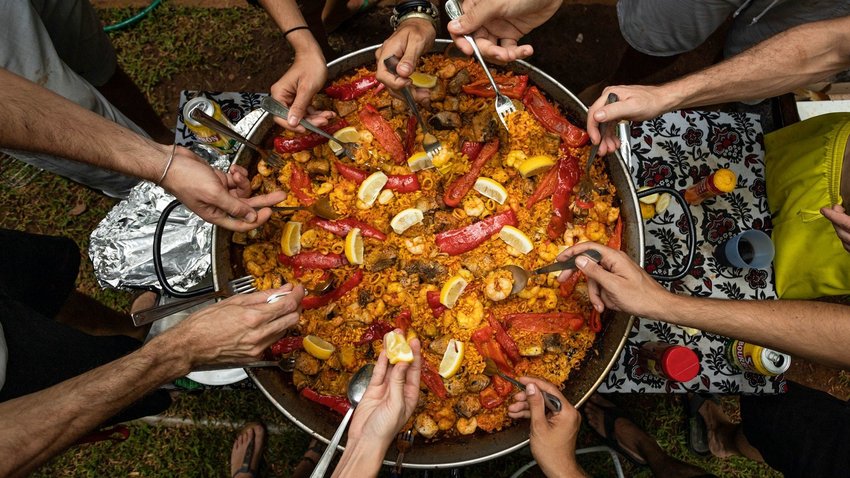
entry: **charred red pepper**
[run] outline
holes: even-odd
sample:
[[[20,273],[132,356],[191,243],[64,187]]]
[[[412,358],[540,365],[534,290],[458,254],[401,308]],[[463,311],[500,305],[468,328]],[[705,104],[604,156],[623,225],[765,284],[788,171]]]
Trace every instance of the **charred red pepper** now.
[[[439,318],[448,308],[440,302],[440,291],[428,291],[426,294],[427,303],[431,309],[432,313],[435,318]]]
[[[408,157],[412,155],[415,144],[417,125],[417,121],[415,116],[411,115],[408,119],[406,127],[406,131],[404,144],[404,148],[405,152]]]
[[[477,222],[458,229],[449,230],[436,234],[435,241],[440,252],[446,253],[450,255],[458,255],[474,249],[485,242],[491,237],[499,232],[503,226],[508,225],[517,226],[518,222],[515,213],[510,209],[503,212],[489,217]]]
[[[443,199],[445,204],[451,207],[457,207],[467,192],[472,189],[481,171],[488,161],[498,152],[499,144],[499,140],[495,139],[483,146],[478,155],[473,159],[469,170],[461,176],[454,180],[446,189]]]
[[[586,131],[574,125],[564,118],[558,111],[542,94],[534,85],[527,89],[522,99],[525,106],[546,129],[560,136],[563,142],[569,146],[576,148],[585,145],[589,140],[589,136]]]
[[[501,93],[506,96],[513,99],[521,99],[526,90],[528,83],[528,75],[494,75],[494,79]],[[462,86],[463,91],[469,95],[487,98],[495,98],[495,91],[487,78],[485,78]]]
[[[491,409],[495,408],[504,403],[507,397],[500,396],[493,386],[488,386],[482,390],[479,394],[479,401],[482,407],[486,409]]]
[[[502,372],[511,375],[514,373],[512,366],[501,347],[499,343],[495,340],[493,328],[488,325],[477,330],[471,335],[471,339],[475,345],[477,350],[481,356],[492,360]]]
[[[513,363],[517,363],[521,358],[521,357],[518,347],[513,339],[507,333],[502,325],[494,316],[491,311],[488,316],[488,322],[494,333],[494,337],[505,353]]]
[[[584,322],[584,317],[580,314],[565,312],[552,312],[548,313],[526,313],[506,314],[505,321],[509,328],[515,328],[533,332],[544,333],[562,333],[571,330],[578,330]]]
[[[598,334],[602,329],[601,320],[601,313],[593,307],[589,316],[587,324],[590,330]]]
[[[617,223],[613,232],[607,244],[608,247],[617,250],[621,250],[622,244],[623,224],[621,216],[618,216]]]
[[[448,399],[448,393],[442,380],[442,378],[434,367],[429,361],[422,359],[421,376],[421,381],[426,385],[429,390],[441,399]]]
[[[318,403],[327,407],[342,415],[345,415],[351,407],[351,405],[347,398],[343,396],[334,396],[321,394],[310,387],[306,387],[299,392],[304,397],[314,402]]]
[[[388,175],[388,180],[384,187],[385,189],[389,189],[399,193],[408,193],[420,190],[420,184],[416,174],[408,174],[406,175]]]
[[[562,155],[557,164],[558,170],[556,185],[555,190],[552,196],[553,214],[547,229],[547,234],[550,239],[557,240],[562,236],[566,228],[566,224],[572,220],[572,213],[570,209],[570,199],[573,187],[577,184],[580,177],[581,171],[577,159],[573,156],[565,153],[562,147]]]
[[[313,269],[333,269],[349,264],[344,255],[335,253],[331,253],[323,254],[317,251],[305,251],[290,257],[283,254],[279,254],[278,259],[280,263],[291,267]]]
[[[385,334],[396,329],[393,325],[383,321],[375,321],[367,327],[367,328],[363,333],[360,338],[355,344],[358,346],[366,344],[376,340],[382,339]]]
[[[381,241],[386,240],[387,236],[375,227],[353,218],[347,218],[335,220],[329,220],[313,217],[308,221],[308,225],[320,228],[340,237],[345,237],[352,228],[360,228],[361,234],[365,237],[376,239]]]
[[[538,183],[533,193],[528,200],[528,207],[532,206],[538,202],[553,195],[557,184],[558,166],[556,165],[548,170],[542,177]]]
[[[271,354],[275,357],[279,357],[285,354],[290,353],[296,350],[303,348],[303,337],[297,336],[293,336],[291,337],[285,337],[272,344],[270,348]]]
[[[312,205],[315,201],[315,199],[312,195],[311,182],[308,173],[296,163],[291,162],[290,190],[296,197],[300,203],[306,206]]]
[[[341,162],[342,161],[335,160],[334,162],[338,172],[344,178],[354,182],[358,184],[362,183],[369,175],[367,172],[355,167]]]
[[[404,309],[395,319],[395,327],[401,330],[405,335],[412,324],[412,315],[410,310]]]
[[[358,114],[361,122],[374,136],[380,144],[390,155],[396,164],[405,164],[407,157],[400,139],[392,127],[381,115],[375,107],[370,104],[366,104]]]
[[[325,88],[324,92],[330,97],[338,100],[347,101],[353,100],[363,95],[374,87],[379,85],[379,82],[374,75],[368,75],[348,83],[333,85]]]
[[[281,136],[274,137],[274,148],[277,153],[293,153],[316,147],[329,141],[324,137],[315,133],[306,134],[289,138]],[[331,135],[344,127],[348,126],[348,122],[341,118],[340,120],[320,128]]]
[[[569,278],[560,284],[559,288],[559,292],[562,297],[567,297],[571,296],[582,276],[582,271],[574,271]]]
[[[302,307],[306,310],[313,309],[324,306],[340,298],[355,288],[363,279],[363,271],[359,268],[355,273],[337,288],[321,296],[312,296],[305,297],[302,301]]]
[[[585,201],[580,198],[582,197],[576,197],[576,198],[575,202],[578,207],[582,209],[590,209],[594,207],[595,203],[592,201]]]

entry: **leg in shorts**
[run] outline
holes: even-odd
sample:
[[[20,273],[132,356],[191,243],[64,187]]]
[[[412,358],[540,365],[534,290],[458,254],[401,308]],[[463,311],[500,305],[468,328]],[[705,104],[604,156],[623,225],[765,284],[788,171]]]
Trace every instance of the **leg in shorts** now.
[[[824,392],[815,390],[789,381],[789,392],[781,395],[742,395],[741,400],[741,421],[744,435],[751,445],[758,449],[768,465],[780,471],[787,477],[812,477],[845,476],[850,468],[850,450],[847,445],[850,441],[850,405]]]

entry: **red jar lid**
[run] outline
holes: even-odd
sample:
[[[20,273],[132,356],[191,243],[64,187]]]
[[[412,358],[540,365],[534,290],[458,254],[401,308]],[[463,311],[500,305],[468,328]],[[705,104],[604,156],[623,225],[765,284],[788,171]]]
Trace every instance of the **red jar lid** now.
[[[699,374],[700,370],[700,365],[698,356],[694,351],[687,347],[678,345],[669,348],[663,353],[661,361],[661,368],[665,375],[671,380],[679,382],[686,382],[691,380]]]

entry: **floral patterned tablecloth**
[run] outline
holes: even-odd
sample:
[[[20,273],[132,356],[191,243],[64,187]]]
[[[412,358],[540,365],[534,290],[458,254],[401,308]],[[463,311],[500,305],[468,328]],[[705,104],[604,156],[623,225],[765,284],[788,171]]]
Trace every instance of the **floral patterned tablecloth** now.
[[[690,272],[683,279],[661,283],[676,293],[727,299],[776,299],[772,268],[766,270],[729,268],[718,264],[713,257],[714,247],[743,230],[758,229],[770,233],[771,226],[765,188],[762,128],[757,115],[698,111],[675,111],[652,120],[632,125],[630,139],[632,154],[630,165],[636,184],[666,186],[682,191],[718,168],[729,168],[738,174],[737,188],[732,192],[690,207],[696,228],[696,252]],[[785,378],[743,373],[731,367],[724,356],[726,337],[702,332],[691,334],[676,326],[639,317],[629,335],[627,345],[618,362],[600,388],[601,392],[674,392],[697,391],[717,393],[782,393],[785,389]],[[651,272],[668,273],[680,269],[686,258],[686,228],[682,208],[674,202],[669,208],[646,223],[646,269]],[[701,360],[701,374],[691,381],[680,384],[656,377],[640,367],[636,358],[636,349],[649,340],[685,345],[696,351]]]

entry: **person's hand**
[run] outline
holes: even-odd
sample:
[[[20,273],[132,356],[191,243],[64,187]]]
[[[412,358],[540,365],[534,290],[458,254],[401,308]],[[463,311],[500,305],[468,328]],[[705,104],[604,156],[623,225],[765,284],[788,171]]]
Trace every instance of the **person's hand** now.
[[[304,287],[287,284],[281,288],[246,294],[238,294],[216,304],[205,308],[193,314],[165,333],[161,337],[175,341],[175,345],[186,352],[186,356],[192,367],[204,364],[229,363],[241,363],[257,360],[270,345],[279,340],[285,330],[298,322],[300,314],[300,305],[304,295]],[[273,294],[290,290],[290,294],[270,304],[266,300]]]
[[[392,90],[397,90],[407,86],[410,82],[409,77],[414,71],[419,61],[420,56],[431,48],[436,37],[436,32],[431,22],[425,19],[413,18],[402,22],[394,33],[376,51],[377,69],[376,78]],[[394,56],[400,59],[399,63],[396,68],[398,75],[391,74],[384,64],[384,60],[390,56]]]
[[[508,406],[508,415],[513,419],[530,418],[530,446],[533,456],[546,476],[561,476],[568,477],[584,475],[575,459],[576,441],[582,416],[566,399],[554,385],[546,381],[528,377],[521,377],[519,381],[526,385],[526,391],[514,395],[515,402]],[[558,413],[547,414],[542,393],[545,391],[557,397],[562,403],[562,410]]]
[[[331,111],[319,111],[310,106],[314,96],[323,86],[327,78],[327,70],[324,57],[317,44],[315,47],[296,53],[293,64],[279,80],[271,86],[270,91],[273,98],[288,106],[290,110],[290,114],[287,120],[275,117],[275,122],[287,129],[300,133],[306,132],[305,128],[297,123],[305,116],[308,121],[317,126],[324,126],[336,114]]]
[[[552,17],[561,5],[563,0],[464,0],[463,5],[464,15],[448,23],[449,32],[457,47],[467,55],[473,55],[472,48],[462,35],[471,35],[475,40],[477,45],[483,56],[491,61],[503,63],[526,58],[534,53],[531,45],[516,45],[520,38]]]
[[[589,108],[587,120],[587,131],[593,144],[601,143],[599,148],[598,155],[603,156],[616,150],[621,145],[617,133],[616,123],[622,120],[633,121],[641,121],[654,118],[673,109],[669,99],[669,95],[663,94],[661,87],[636,85],[634,86],[614,86],[606,87],[601,95]],[[605,138],[601,138],[599,130],[599,124],[605,122],[611,123],[607,129]],[[606,100],[610,92],[615,93],[619,98],[617,102],[606,105]]]
[[[658,317],[658,310],[663,310],[665,299],[674,296],[654,280],[622,251],[615,250],[594,242],[584,242],[564,250],[557,258],[558,261],[564,261],[590,249],[594,249],[601,253],[602,259],[599,264],[586,257],[577,257],[576,262],[577,268],[587,276],[588,295],[593,306],[601,313],[606,307],[612,309],[646,317]],[[558,281],[563,282],[576,271],[568,270],[559,274]]]
[[[850,218],[842,205],[837,204],[830,207],[832,208],[825,207],[821,209],[821,213],[832,223],[838,237],[841,241],[846,251],[850,252]]]
[[[267,208],[284,200],[287,194],[281,191],[249,198],[251,191],[246,169],[239,166],[233,166],[228,173],[217,170],[186,148],[177,146],[172,164],[161,185],[190,209],[206,221],[234,231],[247,231],[255,228],[267,221],[271,215],[271,210]]]

